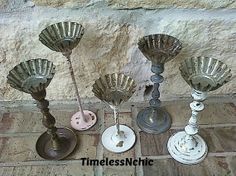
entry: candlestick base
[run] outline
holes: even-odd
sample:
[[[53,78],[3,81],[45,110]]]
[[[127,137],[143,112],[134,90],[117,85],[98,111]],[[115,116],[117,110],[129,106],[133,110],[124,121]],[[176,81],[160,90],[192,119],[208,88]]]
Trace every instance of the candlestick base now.
[[[73,115],[71,119],[71,124],[72,128],[73,128],[80,131],[88,130],[89,129],[95,125],[97,121],[97,119],[96,115],[92,112],[87,110],[83,110],[86,121],[82,120],[82,116],[81,112],[78,112]]]
[[[37,152],[42,158],[50,160],[58,160],[62,159],[66,157],[75,149],[77,142],[77,137],[75,133],[71,130],[68,128],[58,128],[56,134],[57,132],[59,142],[59,146],[57,150],[54,149],[52,143],[51,135],[50,135],[46,132],[43,133],[38,139],[36,145],[36,150]]]
[[[168,141],[167,147],[170,154],[174,159],[181,163],[190,165],[192,164],[196,164],[200,162],[205,159],[206,155],[207,157],[208,148],[205,142],[201,136],[197,135],[197,134],[193,136],[194,143],[194,146],[188,145],[190,143],[188,142],[193,142],[193,141],[188,141],[187,139],[187,135],[185,131],[180,131],[182,132],[179,132],[170,137]]]
[[[145,132],[154,134],[158,134],[162,133],[166,131],[170,128],[171,124],[171,119],[168,113],[165,111],[159,108],[155,109],[152,107],[147,107],[139,112],[137,118],[137,123],[140,129]]]
[[[133,130],[129,127],[125,125],[119,125],[120,131],[120,135],[117,134],[117,130],[116,126],[112,126],[108,128],[103,132],[102,137],[102,143],[105,148],[110,151],[116,153],[121,153],[126,151],[132,148],[135,143],[136,139],[136,136]]]

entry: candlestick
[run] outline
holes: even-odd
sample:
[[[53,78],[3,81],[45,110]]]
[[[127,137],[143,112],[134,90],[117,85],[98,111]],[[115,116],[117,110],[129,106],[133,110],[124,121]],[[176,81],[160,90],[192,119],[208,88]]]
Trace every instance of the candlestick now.
[[[37,102],[37,106],[41,111],[44,116],[42,120],[43,125],[47,128],[47,132],[43,133],[38,139],[36,145],[36,149],[38,153],[42,158],[52,160],[59,160],[64,158],[70,154],[74,149],[77,142],[77,138],[73,131],[68,128],[56,128],[55,125],[56,121],[50,112],[49,107],[49,101],[45,99],[46,95],[46,88],[50,83],[55,73],[55,67],[52,62],[45,59],[34,59],[22,62],[13,68],[9,73],[7,77],[7,82],[14,88],[20,91],[31,94],[31,95]]]
[[[232,75],[230,70],[227,65],[220,61],[216,59],[207,57],[192,57],[194,58],[187,59],[181,64],[180,68],[181,74],[185,81],[193,88],[192,95],[194,102],[190,103],[190,107],[192,111],[192,114],[186,127],[184,131],[179,132],[170,137],[168,141],[167,147],[170,154],[175,160],[184,164],[196,164],[204,160],[205,157],[207,156],[208,150],[207,144],[201,136],[196,133],[198,133],[197,116],[200,111],[203,111],[204,107],[203,101],[207,98],[207,92],[212,91],[217,89],[229,81]]]
[[[151,71],[155,74],[151,76],[151,81],[154,83],[152,95],[152,99],[149,102],[150,106],[142,110],[138,113],[137,119],[137,123],[140,129],[148,133],[158,134],[162,133],[166,131],[170,128],[171,124],[171,118],[169,114],[165,110],[161,108],[161,101],[159,100],[160,94],[159,89],[160,83],[162,83],[164,79],[162,75],[160,74],[164,72],[164,64],[172,59],[180,52],[181,48],[181,44],[178,39],[168,35],[162,34],[154,34],[152,35],[145,36],[138,41],[138,46],[140,50],[146,58],[152,62]]]
[[[122,103],[126,101],[132,96],[135,91],[136,86],[134,80],[130,77],[123,74],[112,73],[114,74],[109,74],[102,76],[97,80],[95,82],[93,86],[93,91],[95,96],[109,105],[113,109],[115,125],[108,128],[103,132],[102,137],[102,143],[105,148],[115,153],[119,153],[124,152],[132,148],[136,140],[135,132],[129,127],[125,125],[120,125],[119,120],[119,107]]]
[[[94,126],[97,121],[97,119],[96,115],[92,112],[87,110],[83,110],[82,104],[78,89],[72,64],[71,59],[72,50],[77,46],[81,39],[84,33],[84,29],[83,26],[75,22],[62,22],[54,24],[53,24],[49,26],[43,30],[42,31],[39,36],[39,40],[46,46],[52,50],[57,52],[61,52],[65,57],[67,60],[69,65],[69,69],[72,80],[74,87],[78,104],[79,112],[76,113],[72,116],[71,121],[71,125],[74,129],[82,131],[87,130]]]

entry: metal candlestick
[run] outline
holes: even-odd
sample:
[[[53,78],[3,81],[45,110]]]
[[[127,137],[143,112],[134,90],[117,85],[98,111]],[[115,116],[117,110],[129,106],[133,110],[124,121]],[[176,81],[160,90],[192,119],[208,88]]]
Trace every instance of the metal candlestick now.
[[[39,36],[39,40],[46,46],[52,50],[57,52],[61,52],[66,58],[68,62],[69,66],[70,73],[75,90],[76,93],[79,110],[80,111],[76,113],[72,116],[71,120],[71,124],[74,129],[79,130],[81,131],[86,130],[94,126],[97,121],[97,119],[96,115],[92,112],[87,110],[83,110],[81,100],[75,78],[74,72],[71,61],[71,57],[70,57],[73,49],[77,46],[81,39],[84,33],[84,28],[79,24],[75,22],[61,22],[49,26],[42,31]]]
[[[134,80],[128,76],[121,74],[114,73],[112,74],[108,74],[99,78],[100,79],[96,80],[93,86],[93,91],[96,97],[108,104],[113,110],[114,112],[115,125],[108,128],[103,132],[102,137],[102,143],[105,148],[115,153],[119,153],[124,152],[132,148],[136,140],[136,137],[134,131],[129,127],[125,125],[120,125],[119,120],[119,115],[118,111],[120,104],[121,104],[126,101],[132,96],[135,91],[135,87],[136,87]]]
[[[36,145],[36,149],[38,153],[42,158],[52,160],[59,160],[64,158],[70,154],[74,149],[77,142],[77,138],[73,131],[67,128],[55,128],[55,119],[50,113],[48,108],[49,104],[48,100],[45,99],[46,95],[46,88],[51,81],[55,73],[55,67],[52,62],[45,59],[33,59],[21,63],[13,68],[9,73],[7,77],[7,82],[14,88],[20,91],[31,94],[31,95],[37,102],[37,106],[41,111],[44,116],[42,121],[43,125],[47,128],[47,132],[43,133],[38,139]]]
[[[152,35],[145,36],[139,40],[138,45],[140,50],[146,58],[152,62],[151,71],[155,74],[151,78],[151,80],[154,84],[154,89],[152,93],[152,98],[149,102],[150,106],[139,112],[137,118],[137,123],[140,128],[144,131],[148,133],[158,134],[166,131],[170,128],[171,124],[171,118],[167,112],[160,108],[161,102],[159,99],[160,95],[159,88],[160,83],[165,79],[160,74],[164,72],[164,64],[172,59],[180,52],[181,48],[181,44],[179,40],[171,36],[163,34],[156,34]]]
[[[212,58],[204,57],[193,57],[195,58],[188,59],[183,62],[180,67],[181,74],[185,81],[193,88],[192,95],[194,102],[190,103],[190,107],[192,111],[192,114],[187,126],[185,127],[185,131],[178,132],[169,138],[167,146],[170,154],[174,159],[184,164],[196,164],[202,161],[207,156],[208,150],[207,144],[201,136],[197,134],[198,132],[197,117],[198,113],[204,109],[203,101],[207,98],[207,92],[212,91],[217,89],[223,85],[230,80],[231,76],[231,70],[222,62]]]

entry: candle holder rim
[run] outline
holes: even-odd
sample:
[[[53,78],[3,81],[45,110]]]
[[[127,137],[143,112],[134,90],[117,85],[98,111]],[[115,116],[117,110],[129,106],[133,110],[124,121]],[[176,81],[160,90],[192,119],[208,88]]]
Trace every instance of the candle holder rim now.
[[[22,91],[26,93],[33,93],[22,85],[28,79],[33,76],[40,76],[45,78],[46,79],[46,83],[45,81],[41,83],[44,89],[49,85],[51,81],[54,76],[55,72],[56,72],[55,69],[56,68],[52,61],[50,61],[46,59],[38,58],[34,58],[36,59],[32,59],[24,61],[23,61],[13,67],[9,72],[7,76],[7,83],[12,87],[20,91]],[[51,71],[44,73],[47,75],[42,75],[42,69],[40,74],[37,69],[33,71],[29,71],[26,69],[22,69],[23,73],[20,73],[19,68],[23,68],[26,65],[28,65],[31,70],[30,63],[39,61],[40,60],[42,64],[42,62],[46,62],[50,64],[48,66],[52,65],[50,66],[52,67],[47,67]],[[19,76],[21,74],[25,74],[25,77],[20,76],[17,80],[21,85],[17,84],[13,81],[10,79],[14,79],[15,81],[15,78],[13,78],[14,73],[12,72],[16,72]],[[41,69],[45,68],[45,67],[41,67]],[[37,85],[40,86],[40,85],[41,84]],[[35,89],[37,87],[36,85]]]
[[[138,47],[139,49],[146,58],[152,62],[152,64],[163,64],[173,59],[178,55],[182,48],[182,44],[180,41],[180,40],[173,36],[167,34],[163,34],[159,33],[161,34],[152,34],[144,36],[138,40]],[[155,41],[155,42],[152,41],[156,40]]]
[[[181,75],[186,82],[194,89],[198,91],[205,92],[213,91],[219,88],[231,80],[232,76],[231,70],[228,66],[228,65],[221,61],[212,57],[204,56],[196,56],[194,57],[188,58],[181,62],[179,68]],[[211,68],[218,67],[214,69],[218,69],[220,68],[220,72],[222,72],[218,77],[224,75],[224,76],[220,78],[222,79],[218,81],[216,77],[218,72],[215,71],[214,74],[211,72],[212,73],[207,73],[208,69],[210,69],[209,67],[204,70],[202,69],[205,69],[203,65],[206,63],[207,65],[209,61],[215,64],[214,66],[210,65]],[[201,78],[203,78],[200,80],[203,80],[204,76],[209,82],[214,82],[214,85],[210,85],[210,83],[208,84],[208,88],[201,86],[205,83],[201,82],[198,82],[198,85],[194,84],[193,79],[197,76]],[[197,65],[202,64],[202,67],[200,66],[197,67],[197,71],[195,65]],[[190,65],[188,67],[187,63],[191,63],[191,68]],[[222,68],[219,67],[223,67],[224,71],[223,73],[221,69]],[[190,73],[191,69],[193,71]]]
[[[107,90],[111,90],[110,87],[105,87],[105,85],[103,85],[105,89],[103,89],[97,85],[100,83],[102,83],[102,80],[106,80],[106,78],[110,78],[114,76],[114,75],[118,75],[115,77],[119,77],[122,76],[128,80],[131,80],[128,82],[132,82],[130,84],[126,84],[126,87],[122,87],[125,89],[121,90],[114,90],[115,93],[115,91],[119,91],[123,93],[124,93],[127,88],[130,90],[131,88],[131,91],[126,91],[127,95],[126,99],[122,100],[125,101],[127,101],[134,93],[136,91],[135,89],[137,85],[136,86],[135,80],[131,77],[122,73],[112,73],[110,74],[106,74],[101,76],[96,80],[95,81],[92,87],[93,87],[92,91],[96,97],[110,106],[112,106],[119,107],[121,103],[117,105],[117,104],[110,103],[104,96],[107,92]],[[123,78],[122,81],[124,80]]]
[[[82,24],[74,21],[68,21],[70,20],[66,21],[62,21],[54,23],[52,23],[43,28],[40,33],[39,36],[43,34],[42,33],[48,29],[50,27],[58,25],[64,23],[73,23],[82,27],[83,35],[84,33],[84,31],[85,29]]]
[[[59,52],[65,53],[66,52],[71,51],[78,45],[84,34],[84,29],[83,25],[77,22],[71,21],[63,21],[55,23],[54,23],[47,26],[40,32],[39,37],[39,41],[50,49],[54,51]],[[53,32],[47,32],[52,28],[56,28],[63,24],[74,24],[77,26],[79,26],[76,30],[80,32],[74,32],[76,35],[71,36],[65,35],[65,29],[59,31],[57,30],[53,30]],[[70,41],[70,45],[65,44],[62,43],[66,41]],[[73,32],[74,28],[70,28],[71,31]],[[58,35],[55,35],[55,31],[56,31]]]
[[[159,33],[154,33],[152,34],[144,35],[143,37],[139,38],[139,41],[145,38],[152,36],[164,36],[172,38],[178,41],[179,41],[180,44],[182,45],[182,44],[179,39],[174,36],[170,35],[171,34]]]

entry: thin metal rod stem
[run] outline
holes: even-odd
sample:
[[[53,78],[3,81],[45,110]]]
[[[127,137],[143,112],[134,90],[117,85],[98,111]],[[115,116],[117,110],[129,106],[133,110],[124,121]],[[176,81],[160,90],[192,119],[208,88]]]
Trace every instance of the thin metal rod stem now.
[[[78,87],[76,83],[74,72],[71,61],[70,54],[66,55],[63,55],[66,57],[69,64],[70,76],[71,74],[72,81],[75,89],[78,105],[78,106],[82,116],[82,119],[81,120],[85,122],[87,122],[87,119],[85,117],[82,106],[81,99],[79,94]]]

